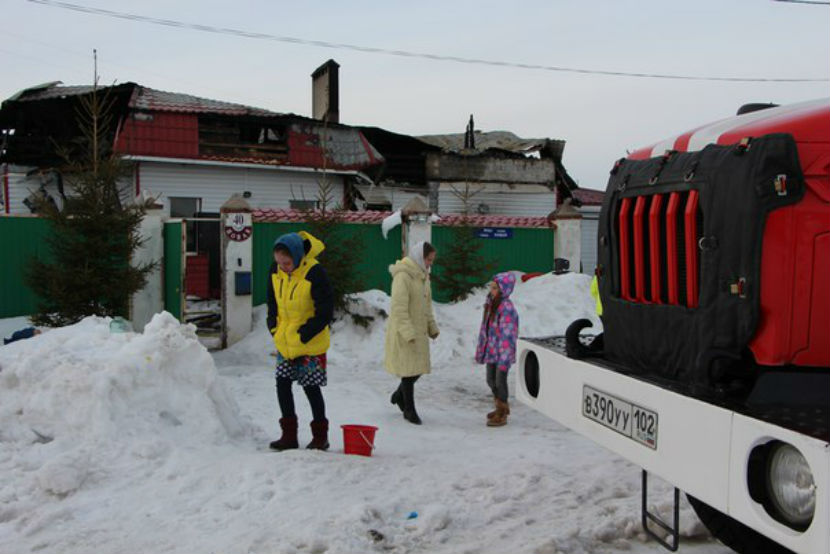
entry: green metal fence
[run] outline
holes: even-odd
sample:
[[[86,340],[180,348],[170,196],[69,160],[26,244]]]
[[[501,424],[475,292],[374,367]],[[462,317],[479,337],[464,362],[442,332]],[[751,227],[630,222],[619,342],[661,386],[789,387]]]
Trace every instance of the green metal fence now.
[[[184,252],[185,246],[183,242],[184,222],[180,220],[165,222],[163,230],[164,256],[162,267],[164,283],[164,309],[180,320],[182,319],[183,306]]]
[[[32,314],[36,309],[38,299],[25,284],[23,278],[26,265],[32,256],[48,259],[49,254],[46,240],[50,224],[47,220],[35,217],[0,217],[0,314],[0,318]],[[513,228],[509,238],[477,238],[472,228],[469,240],[482,242],[482,255],[494,265],[493,272],[516,270],[527,272],[547,272],[553,270],[553,230],[533,228]],[[378,289],[389,292],[392,283],[387,267],[400,258],[401,227],[394,228],[383,238],[380,224],[363,224],[345,223],[339,225],[337,232],[347,234],[357,233],[362,237],[363,250],[352,254],[354,262],[362,276],[360,290]],[[255,222],[253,237],[253,301],[255,306],[265,302],[268,270],[272,262],[272,248],[274,240],[281,234],[309,229],[307,224],[283,222],[277,223]],[[165,231],[167,241],[164,265],[167,290],[179,283],[182,270],[180,261],[167,258],[174,255],[175,229],[168,224]],[[452,228],[438,225],[432,228],[433,242],[441,255],[454,239]],[[434,287],[434,298],[438,301],[446,301],[445,295]],[[165,300],[180,310],[172,296]]]
[[[357,233],[362,238],[363,251],[353,253],[352,258],[362,278],[360,290],[380,289],[389,292],[391,287],[391,278],[387,267],[401,257],[401,232],[400,227],[391,230],[384,240],[380,224],[364,224],[342,223],[337,226],[337,234],[342,233],[346,236]],[[253,236],[253,305],[265,304],[268,271],[273,261],[273,242],[282,234],[310,229],[307,224],[286,222],[275,223],[267,222],[255,222]]]
[[[469,235],[465,240],[474,241],[481,244],[480,254],[493,266],[492,273],[514,270],[525,272],[551,272],[554,266],[554,231],[549,228],[509,228],[508,238],[480,238],[477,234],[478,228],[472,227],[469,231]],[[440,256],[457,236],[453,231],[459,228],[438,225],[432,227],[432,240]],[[433,298],[439,302],[447,302],[447,295],[433,284]]]
[[[39,298],[25,285],[24,278],[27,264],[32,257],[49,260],[49,250],[46,239],[50,231],[50,224],[47,220],[35,217],[0,217],[0,318],[13,317],[35,313]]]

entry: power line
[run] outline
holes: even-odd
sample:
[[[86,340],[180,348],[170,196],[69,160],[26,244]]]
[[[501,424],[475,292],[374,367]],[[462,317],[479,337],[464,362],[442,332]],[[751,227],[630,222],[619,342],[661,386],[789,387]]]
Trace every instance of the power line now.
[[[191,85],[193,84],[181,75],[174,76],[163,74],[131,64],[126,64],[121,60],[107,57],[101,59],[105,67],[112,67],[111,73],[115,73],[116,81],[118,76],[115,70],[126,72],[133,70],[138,70],[149,76],[155,77],[181,84]],[[4,29],[4,33],[30,43],[51,49],[60,51],[63,56],[72,56],[89,60],[89,52],[82,52],[78,50],[68,48],[64,45],[59,45],[32,38],[28,36]],[[19,57],[26,58],[45,64],[66,69],[66,65],[49,60],[34,57],[29,53],[22,54],[17,52],[13,52],[0,47],[0,51]],[[233,97],[239,91],[211,86],[206,87],[202,87],[220,97]],[[76,72],[81,72],[79,65],[72,65]]]
[[[805,4],[817,5],[830,6],[830,1],[810,0],[773,0],[773,1],[790,3]]]
[[[827,82],[829,78],[769,78],[747,77],[722,77],[598,70],[491,60],[415,52],[299,38],[177,21],[90,7],[54,0],[27,0],[33,3],[85,13],[169,27],[181,28],[217,34],[233,35],[244,38],[265,40],[333,49],[357,51],[362,53],[392,55],[393,56],[480,65],[594,75],[700,81],[745,82],[787,82],[791,83],[818,82]]]

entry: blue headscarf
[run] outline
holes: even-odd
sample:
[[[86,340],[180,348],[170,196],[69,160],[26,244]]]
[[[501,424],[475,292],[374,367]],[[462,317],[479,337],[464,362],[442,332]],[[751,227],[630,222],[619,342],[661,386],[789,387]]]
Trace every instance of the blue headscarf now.
[[[278,245],[282,245],[286,247],[290,253],[294,263],[295,268],[299,266],[305,254],[305,251],[302,237],[296,233],[287,233],[277,238],[273,245],[275,249]]]

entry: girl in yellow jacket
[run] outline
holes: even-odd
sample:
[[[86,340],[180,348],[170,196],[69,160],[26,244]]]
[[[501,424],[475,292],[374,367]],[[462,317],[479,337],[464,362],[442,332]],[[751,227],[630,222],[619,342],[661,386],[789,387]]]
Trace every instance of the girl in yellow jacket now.
[[[267,292],[268,317],[267,322],[277,350],[276,375],[276,389],[281,415],[280,424],[282,435],[280,439],[269,444],[272,450],[298,449],[297,431],[298,425],[291,384],[296,381],[302,386],[311,406],[313,419],[310,425],[313,438],[306,448],[325,450],[329,448],[328,425],[321,388],[327,384],[326,353],[330,344],[329,324],[333,316],[333,292],[325,271],[316,258],[325,248],[323,243],[307,232],[283,234],[275,241],[273,251],[275,261],[270,270]]]
[[[414,404],[414,382],[423,374],[430,373],[430,358],[428,338],[435,338],[440,334],[433,315],[429,273],[436,255],[435,247],[426,242],[419,242],[411,248],[409,255],[389,268],[393,277],[391,293],[390,310],[385,339],[385,367],[388,372],[401,378],[401,383],[391,397],[391,402],[400,408],[405,419],[414,424],[422,424]]]

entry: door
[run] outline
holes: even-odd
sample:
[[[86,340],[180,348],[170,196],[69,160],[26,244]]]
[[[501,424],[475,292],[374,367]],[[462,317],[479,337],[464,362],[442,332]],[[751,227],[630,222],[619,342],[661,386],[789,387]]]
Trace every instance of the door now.
[[[186,246],[186,229],[182,220],[172,220],[164,223],[164,260],[163,264],[164,278],[164,309],[182,322],[184,302],[184,275]]]

